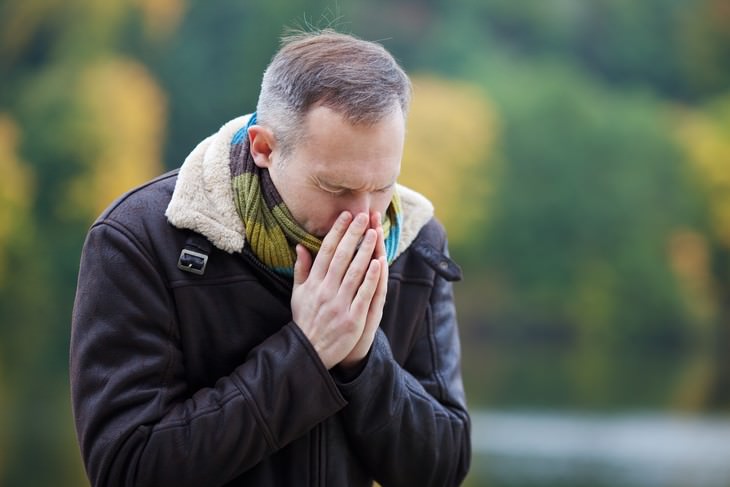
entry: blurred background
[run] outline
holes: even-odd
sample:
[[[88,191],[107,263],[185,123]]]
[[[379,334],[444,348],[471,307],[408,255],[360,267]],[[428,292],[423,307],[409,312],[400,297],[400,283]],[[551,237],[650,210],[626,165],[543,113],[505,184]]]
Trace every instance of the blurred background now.
[[[463,372],[474,423],[474,457],[466,486],[627,486],[730,487],[730,3],[726,0],[271,0],[0,0],[0,486],[87,486],[75,441],[69,404],[67,359],[71,310],[80,251],[87,228],[101,210],[126,189],[181,164],[188,151],[227,120],[254,109],[261,76],[285,27],[332,27],[383,43],[412,75],[415,91],[401,181],[430,196],[450,234],[451,252],[464,268],[466,280],[455,285],[463,345]]]

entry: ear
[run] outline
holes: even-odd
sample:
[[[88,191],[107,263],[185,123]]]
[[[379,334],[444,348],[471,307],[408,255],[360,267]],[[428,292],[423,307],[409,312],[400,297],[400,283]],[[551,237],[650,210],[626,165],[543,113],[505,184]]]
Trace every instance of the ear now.
[[[269,168],[272,164],[272,155],[275,145],[275,138],[273,132],[268,128],[258,125],[252,125],[248,130],[248,135],[250,143],[250,152],[256,165],[262,168]]]

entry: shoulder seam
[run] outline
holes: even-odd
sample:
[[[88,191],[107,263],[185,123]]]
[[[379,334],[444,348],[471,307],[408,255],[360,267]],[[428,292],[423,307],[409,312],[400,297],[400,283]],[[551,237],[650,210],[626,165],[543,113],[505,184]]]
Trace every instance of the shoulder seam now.
[[[144,255],[148,265],[152,267],[157,267],[154,263],[155,261],[143,244],[141,243],[127,227],[118,221],[111,218],[106,217],[99,220],[92,225],[89,231],[91,231],[96,228],[107,227],[117,232],[125,237],[140,253]],[[164,280],[167,286],[165,287],[169,287],[169,281],[165,278]],[[163,277],[165,273],[161,273],[160,276]]]

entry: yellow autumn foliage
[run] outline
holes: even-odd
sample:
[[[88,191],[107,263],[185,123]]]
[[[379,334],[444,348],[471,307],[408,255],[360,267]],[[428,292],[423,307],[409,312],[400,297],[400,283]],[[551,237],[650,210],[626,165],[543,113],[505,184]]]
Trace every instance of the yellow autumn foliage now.
[[[669,262],[672,270],[677,277],[685,298],[687,308],[693,315],[697,324],[710,327],[717,314],[717,304],[711,267],[711,259],[709,245],[707,238],[699,232],[689,229],[677,229],[671,234],[668,245],[668,252]]]
[[[171,34],[178,26],[185,12],[186,6],[184,0],[132,0],[136,6],[142,12],[145,29],[148,36],[155,39]]]
[[[730,94],[725,100],[721,100],[715,105],[722,116],[714,117],[702,113],[686,111],[679,113],[677,127],[677,135],[688,156],[689,160],[704,185],[709,197],[711,222],[716,236],[724,246],[730,248]]]
[[[464,241],[476,225],[482,225],[485,220],[485,201],[491,184],[485,177],[485,167],[493,148],[497,129],[496,113],[489,99],[479,87],[460,81],[447,80],[431,75],[413,76],[414,95],[408,118],[407,133],[400,182],[426,195],[434,204],[437,215],[447,228],[451,242]]]
[[[81,76],[76,96],[85,116],[83,132],[88,138],[88,170],[70,186],[70,205],[88,216],[96,215],[120,194],[162,172],[161,154],[166,122],[166,97],[156,82],[142,65],[134,61],[122,59],[112,59],[89,66]]]
[[[22,162],[18,155],[20,131],[16,124],[10,116],[0,113],[0,174],[3,174],[0,178],[0,287],[3,283],[6,272],[5,257],[6,251],[14,232],[18,231],[29,219],[29,214],[34,197],[34,179],[31,169]]]

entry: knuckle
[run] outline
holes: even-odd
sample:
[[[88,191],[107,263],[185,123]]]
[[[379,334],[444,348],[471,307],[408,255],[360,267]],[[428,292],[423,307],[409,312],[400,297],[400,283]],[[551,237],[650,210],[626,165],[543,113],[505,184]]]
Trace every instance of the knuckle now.
[[[350,333],[358,331],[358,321],[353,317],[349,315],[342,320],[342,325],[343,331]]]
[[[330,290],[330,286],[326,285],[326,283],[322,283],[310,294],[319,305],[324,305],[332,301],[333,294]]]
[[[339,314],[340,310],[330,302],[325,302],[321,307],[322,315],[325,320],[332,320],[336,318]]]
[[[363,270],[359,267],[352,263],[348,268],[346,272],[344,280],[347,282],[355,282],[361,279],[363,274]]]

